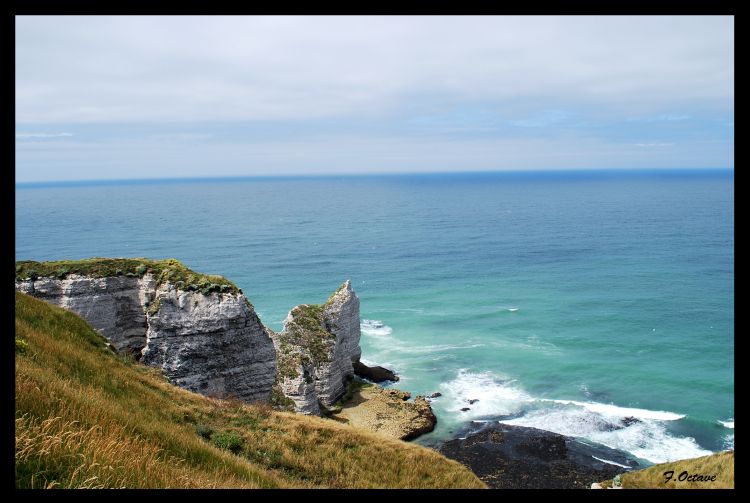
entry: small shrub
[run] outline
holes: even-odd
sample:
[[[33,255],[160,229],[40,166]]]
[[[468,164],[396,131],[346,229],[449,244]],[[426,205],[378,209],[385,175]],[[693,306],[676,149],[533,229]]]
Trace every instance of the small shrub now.
[[[154,300],[148,305],[147,312],[147,314],[151,316],[155,316],[158,312],[160,308],[160,303],[161,299],[158,298]]]
[[[197,434],[207,440],[211,440],[211,436],[214,430],[210,427],[206,425],[202,424],[199,424],[195,426],[195,430]]]
[[[239,453],[242,449],[244,443],[244,439],[240,435],[235,432],[228,431],[218,433],[211,436],[212,443],[217,447],[228,450],[235,454]]]
[[[293,411],[295,407],[295,404],[293,400],[284,395],[278,385],[274,385],[271,392],[269,396],[268,402],[272,408],[279,410],[289,411]]]
[[[148,267],[144,264],[143,264],[136,267],[135,272],[137,275],[142,276],[145,274],[148,269]]]
[[[16,337],[15,340],[15,353],[21,354],[25,354],[27,351],[28,347],[28,343],[24,340],[20,338]]]

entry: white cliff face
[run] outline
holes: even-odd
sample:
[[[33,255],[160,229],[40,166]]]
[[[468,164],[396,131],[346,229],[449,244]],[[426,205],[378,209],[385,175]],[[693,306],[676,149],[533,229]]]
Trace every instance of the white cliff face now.
[[[361,356],[360,340],[361,336],[360,323],[360,302],[351,285],[348,279],[324,306],[324,315],[331,332],[336,335],[336,351],[335,358],[340,361],[343,370],[349,374],[353,373],[352,363],[359,360]]]
[[[133,354],[147,364],[160,367],[168,379],[178,386],[207,395],[232,396],[248,402],[267,399],[274,381],[276,364],[273,344],[252,307],[242,294],[212,292],[206,295],[196,291],[181,291],[169,283],[158,286],[150,273],[141,277],[117,276],[98,278],[74,275],[61,279],[47,277],[16,282],[16,289],[77,313],[106,338],[118,352]]]
[[[361,355],[360,340],[360,301],[351,287],[351,283],[348,279],[325,305],[323,313],[326,330],[336,336],[329,361],[321,364],[318,373],[318,378],[316,385],[319,400],[326,406],[330,406],[346,392],[346,383],[354,374],[352,365],[354,361],[358,361]]]
[[[352,363],[359,360],[361,352],[360,345],[359,301],[348,280],[323,306],[302,305],[292,309],[284,322],[284,331],[273,336],[278,356],[278,381],[281,391],[294,402],[296,411],[308,414],[320,414],[321,406],[330,407],[345,393],[347,382],[354,374]]]
[[[144,363],[161,368],[171,381],[183,388],[210,396],[234,397],[247,402],[267,400],[273,383],[276,368],[274,347],[254,309],[242,294],[221,293],[215,292],[205,295],[198,292],[179,290],[168,284],[156,290],[154,302],[158,304],[158,309],[152,309],[148,314],[147,342],[142,352]]]
[[[77,313],[106,338],[118,352],[138,355],[146,342],[146,319],[143,306],[149,299],[149,290],[153,290],[154,278],[148,274],[141,278],[137,277],[118,276],[103,278],[95,278],[77,275],[70,275],[64,279],[48,278],[42,277],[34,281],[28,280],[15,284],[18,290]]]
[[[273,387],[283,395],[282,400],[293,402],[296,411],[308,414],[321,414],[321,408],[331,406],[345,393],[348,380],[355,374],[351,363],[358,361],[361,353],[359,301],[348,280],[322,305],[300,305],[291,310],[284,324],[284,330],[277,334],[264,327],[254,310],[243,294],[234,292],[185,290],[169,282],[158,285],[154,276],[148,272],[141,276],[121,275],[100,278],[71,273],[63,279],[46,277],[16,281],[16,289],[77,313],[106,338],[118,352],[132,354],[146,364],[159,367],[170,381],[179,386],[209,396],[234,397],[247,402],[268,400]]]
[[[287,337],[288,333],[286,331],[292,315],[290,314],[284,322],[285,332],[272,334],[277,356],[277,380],[281,393],[293,402],[294,410],[303,414],[320,415],[321,411],[316,389],[316,382],[317,374],[313,359],[308,348],[302,343],[296,344]]]

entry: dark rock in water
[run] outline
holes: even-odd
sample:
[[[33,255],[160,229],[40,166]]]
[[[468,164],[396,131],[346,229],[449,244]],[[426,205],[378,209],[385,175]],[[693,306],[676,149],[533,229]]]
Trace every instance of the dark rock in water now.
[[[465,407],[460,409],[462,412],[469,411],[470,409],[469,407]]]
[[[429,398],[435,398],[443,396],[441,395],[443,394],[439,392],[435,392],[430,395],[429,394]]]
[[[359,361],[353,362],[354,373],[361,377],[377,383],[385,381],[397,381],[400,379],[390,370],[379,366],[369,367]]]
[[[468,403],[471,405],[479,401],[478,399],[470,399],[469,398]]]
[[[630,416],[632,417],[626,417],[621,420],[622,424],[626,427],[630,426],[632,424],[639,423],[641,422],[638,418],[634,417]]]
[[[623,453],[603,446],[584,444],[572,438],[533,428],[489,423],[479,431],[467,434],[465,438],[448,441],[439,447],[439,451],[447,457],[458,461],[467,466],[491,488],[590,488],[591,483],[609,479],[629,469],[599,461],[595,458],[605,459],[636,468],[641,468],[636,461],[629,458]]]

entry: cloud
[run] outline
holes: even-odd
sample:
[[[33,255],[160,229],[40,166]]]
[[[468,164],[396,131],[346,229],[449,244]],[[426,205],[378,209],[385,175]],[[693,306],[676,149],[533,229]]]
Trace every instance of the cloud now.
[[[305,120],[341,116],[368,118],[398,114],[417,103],[424,108],[480,103],[504,106],[521,99],[538,101],[542,110],[530,110],[528,122],[544,110],[579,102],[607,110],[657,116],[690,102],[726,108],[734,95],[734,30],[731,16],[528,16],[64,16],[16,16],[16,114],[18,123],[63,123]]]
[[[733,167],[734,27],[732,16],[66,16],[16,16],[16,175],[19,180],[278,174],[632,167]]]
[[[67,133],[63,132],[61,133],[16,133],[15,136],[16,139],[39,138],[52,138],[67,137],[71,137],[74,135],[71,133]]]

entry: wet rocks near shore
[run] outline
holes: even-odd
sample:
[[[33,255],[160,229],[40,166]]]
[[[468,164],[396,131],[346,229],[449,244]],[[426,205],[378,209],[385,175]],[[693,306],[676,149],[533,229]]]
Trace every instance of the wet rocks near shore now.
[[[439,447],[439,451],[447,457],[458,461],[467,466],[482,480],[492,488],[590,488],[592,483],[611,478],[628,469],[600,461],[596,458],[609,460],[638,469],[639,465],[618,451],[601,446],[594,446],[581,443],[572,438],[533,428],[491,423],[474,433],[467,433],[465,437],[446,442]]]
[[[399,377],[392,371],[380,366],[376,366],[370,367],[364,364],[360,360],[353,363],[354,373],[358,376],[369,380],[378,383],[386,381],[398,381]]]

